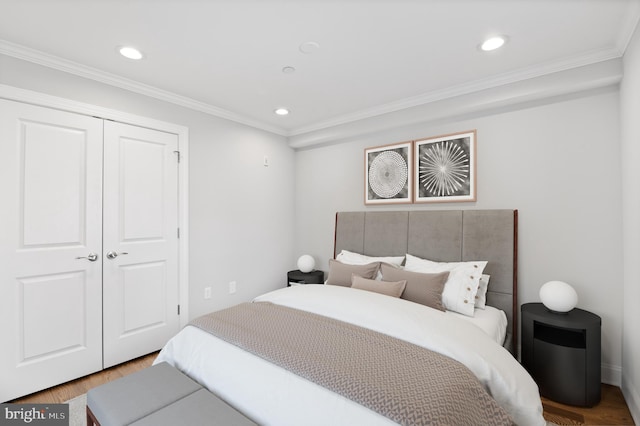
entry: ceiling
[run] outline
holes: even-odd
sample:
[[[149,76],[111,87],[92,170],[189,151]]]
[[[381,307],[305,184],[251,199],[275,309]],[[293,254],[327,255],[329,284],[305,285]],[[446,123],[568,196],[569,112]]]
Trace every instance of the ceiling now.
[[[287,136],[297,135],[441,99],[622,56],[640,16],[640,0],[233,0],[0,0],[0,52],[68,71]],[[507,35],[508,43],[497,51],[483,52],[477,47],[486,37],[498,34]],[[146,57],[140,61],[125,60],[117,53],[117,46],[132,45],[142,50]],[[273,111],[282,106],[291,110],[288,116],[276,116]],[[283,67],[294,67],[295,72],[283,73]],[[302,52],[311,41],[312,52]]]

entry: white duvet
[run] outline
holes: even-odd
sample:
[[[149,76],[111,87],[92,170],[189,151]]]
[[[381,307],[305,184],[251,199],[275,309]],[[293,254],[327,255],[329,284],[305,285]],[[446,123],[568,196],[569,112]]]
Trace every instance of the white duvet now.
[[[318,285],[304,285],[285,288],[257,297],[255,301],[266,301],[323,315],[379,331],[444,354],[466,365],[477,377],[497,402],[509,412],[518,425],[545,425],[538,388],[531,377],[510,353],[472,323],[424,306],[375,293],[338,286]],[[376,425],[395,424],[388,419],[339,395],[231,345],[195,327],[187,326],[164,347],[154,363],[166,361],[196,380],[260,425]]]

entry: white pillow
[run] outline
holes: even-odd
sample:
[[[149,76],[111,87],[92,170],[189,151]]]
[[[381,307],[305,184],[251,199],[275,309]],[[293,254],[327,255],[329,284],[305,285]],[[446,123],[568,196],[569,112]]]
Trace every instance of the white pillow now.
[[[442,294],[442,298],[443,304],[447,310],[457,312],[469,316],[474,316],[475,299],[478,289],[481,275],[488,262],[484,261],[458,262],[436,262],[420,258],[407,254],[406,257],[405,270],[424,273],[436,273],[449,271],[450,273]]]
[[[404,256],[376,257],[369,256],[345,250],[343,250],[337,255],[336,260],[346,264],[359,265],[363,265],[375,262],[381,262],[390,264],[400,266],[404,260]]]
[[[486,293],[487,293],[490,276],[486,274],[482,274],[479,283],[478,290],[475,297],[475,308],[481,309],[485,309],[486,305]]]

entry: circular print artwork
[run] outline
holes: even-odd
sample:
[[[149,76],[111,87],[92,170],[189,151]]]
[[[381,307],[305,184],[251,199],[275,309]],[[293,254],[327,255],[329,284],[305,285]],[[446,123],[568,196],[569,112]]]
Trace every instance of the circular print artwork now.
[[[372,191],[380,198],[392,198],[397,196],[406,187],[408,176],[408,168],[405,159],[398,152],[392,151],[383,151],[376,156],[370,164],[369,171],[369,185]]]
[[[421,145],[419,149],[419,192],[421,197],[443,197],[465,195],[470,194],[470,181],[469,138],[462,138]]]

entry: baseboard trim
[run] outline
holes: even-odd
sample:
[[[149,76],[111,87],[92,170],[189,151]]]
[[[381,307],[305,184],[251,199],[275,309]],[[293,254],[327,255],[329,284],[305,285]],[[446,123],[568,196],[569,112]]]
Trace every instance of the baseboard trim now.
[[[630,412],[635,424],[640,425],[640,395],[637,390],[632,387],[628,381],[623,379],[621,389],[626,402]]]
[[[601,382],[607,384],[619,387],[621,387],[622,381],[622,370],[620,366],[613,365],[609,364],[601,364]]]

